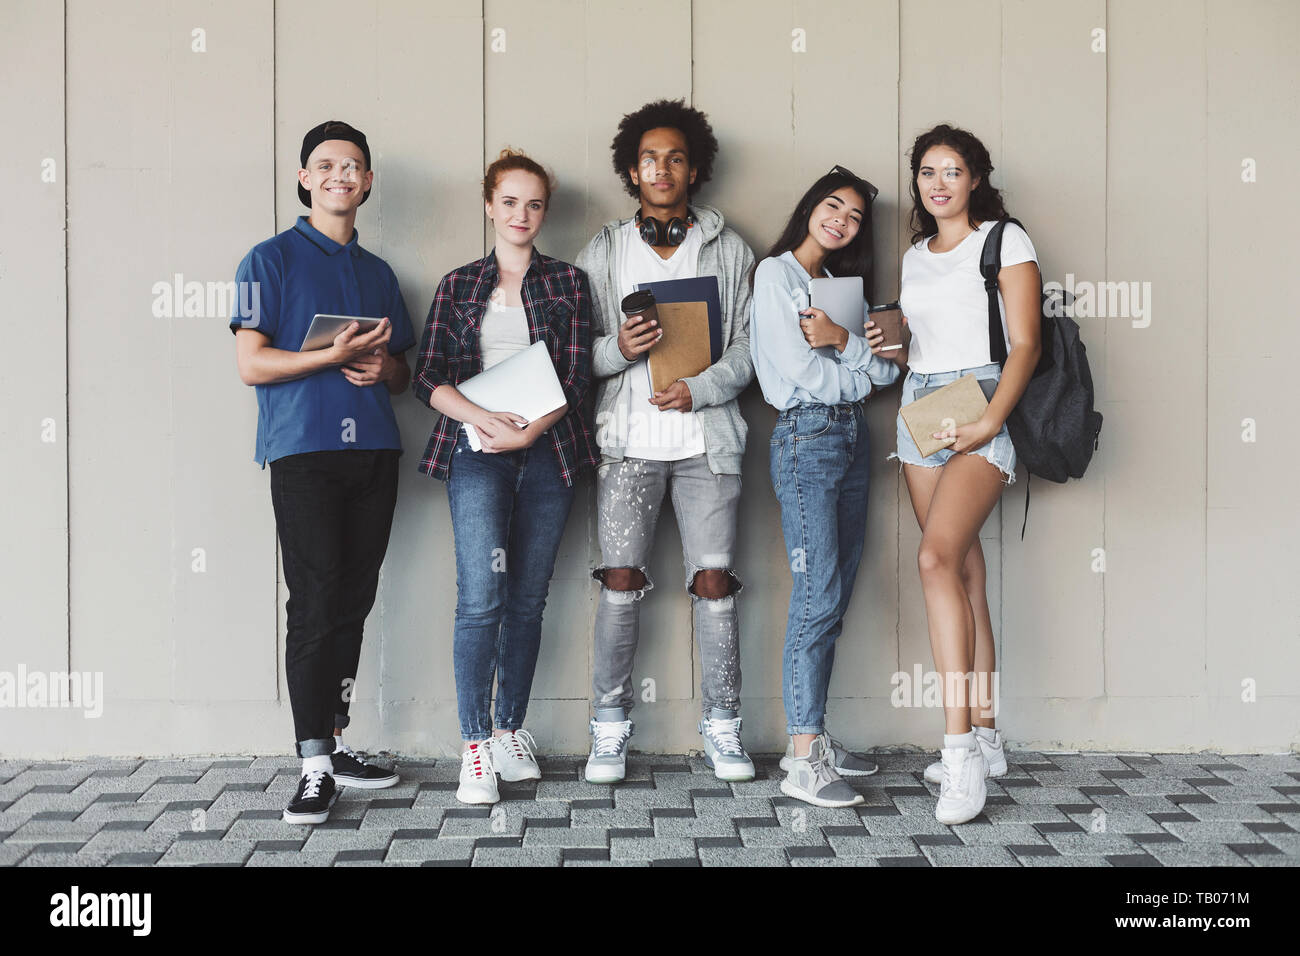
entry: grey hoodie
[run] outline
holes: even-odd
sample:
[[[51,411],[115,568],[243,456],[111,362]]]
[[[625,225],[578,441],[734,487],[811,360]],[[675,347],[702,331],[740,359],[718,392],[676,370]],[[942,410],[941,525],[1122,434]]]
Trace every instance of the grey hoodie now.
[[[705,439],[707,461],[714,474],[740,474],[747,429],[736,398],[755,377],[749,347],[749,314],[751,294],[747,277],[754,260],[751,250],[735,231],[726,226],[722,214],[711,206],[692,203],[690,208],[703,235],[696,274],[718,276],[724,349],[720,359],[699,375],[684,379]],[[598,381],[596,415],[597,439],[604,464],[623,460],[627,429],[618,427],[619,409],[627,404],[630,390],[627,371],[631,364],[618,349],[621,291],[618,280],[623,227],[632,217],[607,223],[577,257],[575,264],[587,274],[592,294],[593,374]]]

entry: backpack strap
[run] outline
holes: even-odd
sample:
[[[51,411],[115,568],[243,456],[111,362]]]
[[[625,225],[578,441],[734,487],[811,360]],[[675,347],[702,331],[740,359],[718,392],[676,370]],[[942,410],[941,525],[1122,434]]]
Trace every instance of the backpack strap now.
[[[1016,219],[1008,217],[1001,220],[993,227],[984,244],[981,256],[980,271],[983,277],[988,301],[988,323],[991,360],[1003,366],[1007,357],[1006,345],[1002,329],[1001,312],[998,302],[998,276],[1001,266],[1001,239],[1007,223],[1014,223],[1024,229],[1023,225]],[[1029,505],[1031,475],[1026,468],[1025,507],[1022,525],[1021,541],[1025,535]]]
[[[1000,365],[1005,363],[1007,356],[1005,340],[1002,330],[1001,312],[998,303],[998,276],[1001,266],[1000,252],[1002,236],[1007,223],[1014,223],[1024,229],[1019,220],[1009,217],[999,221],[991,230],[982,249],[980,271],[983,278],[988,301],[990,359]]]

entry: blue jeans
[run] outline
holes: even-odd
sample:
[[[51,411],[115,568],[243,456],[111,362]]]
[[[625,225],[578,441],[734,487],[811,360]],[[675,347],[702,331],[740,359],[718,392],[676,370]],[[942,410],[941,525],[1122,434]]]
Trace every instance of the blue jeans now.
[[[818,734],[824,731],[825,710],[836,644],[852,594],[864,543],[869,479],[869,444],[863,403],[829,406],[818,404],[800,405],[781,413],[770,440],[770,466],[773,485],[781,508],[782,527],[793,580],[783,656],[783,694],[788,734]]]
[[[453,658],[460,728],[464,741],[484,740],[493,730],[491,707],[493,679],[497,679],[496,727],[508,731],[522,728],[538,657],[543,612],[559,545],[574,498],[574,488],[565,485],[549,435],[543,435],[532,447],[520,451],[494,454],[473,451],[461,430],[452,456],[448,479],[448,496],[455,542],[457,589],[453,646]]]

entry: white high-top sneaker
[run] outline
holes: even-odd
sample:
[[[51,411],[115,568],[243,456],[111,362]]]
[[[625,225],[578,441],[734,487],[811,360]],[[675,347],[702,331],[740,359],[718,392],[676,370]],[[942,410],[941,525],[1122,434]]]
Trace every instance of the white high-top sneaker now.
[[[988,769],[981,749],[977,746],[969,749],[962,747],[941,749],[943,777],[935,815],[939,822],[949,825],[964,823],[972,819],[982,811],[986,798],[985,777]]]
[[[500,799],[492,757],[492,748],[487,741],[471,743],[462,755],[462,765],[456,797],[461,803],[476,804],[496,803]]]
[[[1003,738],[1000,730],[995,730],[992,741],[988,740],[977,728],[974,732],[987,766],[987,776],[993,778],[1004,776],[1008,771],[1008,767],[1003,746]],[[925,781],[936,784],[941,784],[943,776],[942,761],[936,761],[927,766],[923,775]]]

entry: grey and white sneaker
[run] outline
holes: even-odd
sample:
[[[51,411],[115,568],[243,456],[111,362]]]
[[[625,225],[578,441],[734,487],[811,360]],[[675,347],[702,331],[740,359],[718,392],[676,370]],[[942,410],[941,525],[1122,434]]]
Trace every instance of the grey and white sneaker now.
[[[732,710],[713,707],[708,717],[703,717],[698,726],[704,742],[704,756],[706,764],[712,769],[718,779],[726,781],[749,781],[755,778],[755,768],[740,741],[741,718]]]
[[[625,717],[622,708],[597,709],[595,718],[591,720],[592,749],[585,767],[585,780],[594,783],[617,783],[625,779],[627,745],[633,730],[633,723]]]
[[[1004,776],[1008,771],[1008,767],[1003,746],[1003,738],[1000,730],[995,730],[991,741],[979,732],[982,728],[975,728],[975,736],[986,763],[988,777],[997,778]],[[941,761],[936,761],[927,766],[923,775],[925,781],[939,785],[943,778],[943,766]]]
[[[941,823],[952,825],[966,822],[977,816],[983,809],[987,795],[985,780],[987,768],[982,751],[978,746],[941,749],[943,776],[940,795],[936,806],[935,817]]]
[[[822,742],[823,751],[830,754],[830,761],[836,772],[842,776],[864,776],[876,773],[879,768],[874,762],[850,752],[838,741],[824,731],[819,738]],[[788,772],[794,759],[794,744],[792,738],[788,740],[786,752],[780,762],[780,769]]]
[[[786,777],[780,784],[781,791],[788,796],[816,806],[837,808],[854,806],[864,802],[864,798],[842,779],[830,763],[829,754],[824,751],[820,735],[811,742],[809,754],[806,758],[793,757]]]

